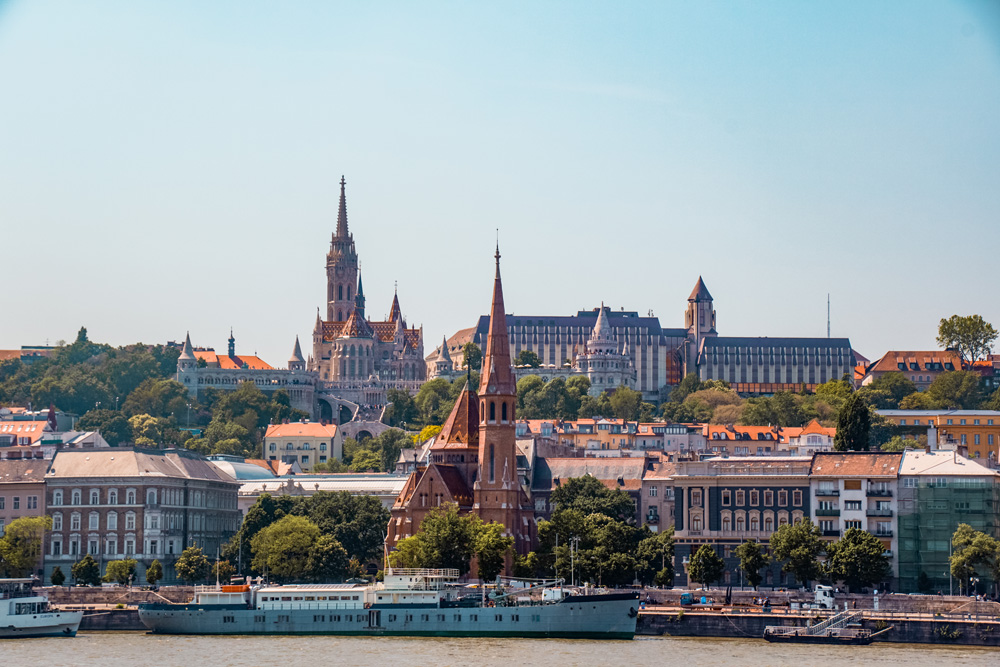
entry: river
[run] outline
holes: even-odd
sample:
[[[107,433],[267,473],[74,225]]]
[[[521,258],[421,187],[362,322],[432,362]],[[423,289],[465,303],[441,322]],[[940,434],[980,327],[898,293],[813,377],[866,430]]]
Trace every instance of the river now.
[[[646,665],[689,667],[713,665],[820,667],[908,665],[914,667],[946,665],[950,667],[1000,665],[1000,653],[997,649],[890,644],[876,644],[865,647],[774,645],[761,640],[640,637],[632,641],[366,638],[314,636],[303,637],[259,636],[237,637],[199,637],[153,636],[140,633],[83,633],[74,638],[0,640],[0,656],[4,665],[20,666],[171,667],[220,667],[377,665],[387,667],[472,665],[509,667],[528,664],[544,664],[556,667],[587,665],[603,667]]]

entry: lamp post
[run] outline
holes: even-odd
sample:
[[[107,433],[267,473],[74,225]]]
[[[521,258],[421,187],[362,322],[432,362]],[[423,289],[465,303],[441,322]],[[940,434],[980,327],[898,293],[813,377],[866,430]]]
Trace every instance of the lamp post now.
[[[576,536],[570,539],[571,568],[571,586],[575,586],[575,553],[578,548],[580,538]]]

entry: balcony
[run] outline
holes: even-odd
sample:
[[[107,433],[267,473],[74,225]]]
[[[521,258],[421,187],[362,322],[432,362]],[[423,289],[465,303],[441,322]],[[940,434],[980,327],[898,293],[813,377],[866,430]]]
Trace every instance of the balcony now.
[[[866,495],[870,497],[892,497],[892,491],[887,488],[879,488],[869,487],[866,492]]]
[[[834,517],[840,517],[840,509],[815,509],[815,516]]]
[[[815,493],[816,497],[836,497],[840,495],[840,490],[836,488],[818,488]]]
[[[823,537],[840,537],[842,531],[838,530],[822,530],[821,532]]]
[[[658,524],[659,518],[658,514],[652,513],[646,515],[646,523],[652,525]]]
[[[871,517],[890,517],[893,515],[893,511],[890,509],[866,509],[866,516]]]
[[[893,537],[893,530],[881,530],[873,533],[874,536],[880,538],[889,538]]]

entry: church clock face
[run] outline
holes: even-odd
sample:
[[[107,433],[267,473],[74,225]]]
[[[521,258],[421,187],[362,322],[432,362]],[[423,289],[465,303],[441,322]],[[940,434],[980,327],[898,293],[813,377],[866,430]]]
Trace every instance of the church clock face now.
[[[492,393],[496,391],[496,385],[491,383],[491,384],[488,385],[488,390],[491,394]]]

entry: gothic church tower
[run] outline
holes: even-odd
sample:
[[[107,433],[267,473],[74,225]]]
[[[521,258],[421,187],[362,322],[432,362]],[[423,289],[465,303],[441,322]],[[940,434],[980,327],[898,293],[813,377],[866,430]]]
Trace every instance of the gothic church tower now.
[[[686,362],[685,374],[697,371],[697,360],[703,340],[708,337],[717,337],[716,324],[716,315],[713,305],[713,299],[700,275],[698,281],[688,299],[688,304],[685,316],[685,325],[687,329],[687,342],[688,352]]]
[[[474,511],[484,522],[495,521],[504,525],[507,533],[515,537],[515,548],[518,553],[526,553],[532,542],[533,514],[519,481],[517,471],[516,428],[515,423],[516,383],[511,360],[499,265],[500,253],[497,247],[495,283],[479,391],[479,470],[474,486]]]
[[[346,321],[355,307],[355,287],[358,283],[358,259],[353,238],[348,229],[345,188],[346,182],[342,175],[338,217],[336,230],[332,237],[330,250],[327,256],[326,270],[327,274],[327,320],[341,322]]]

